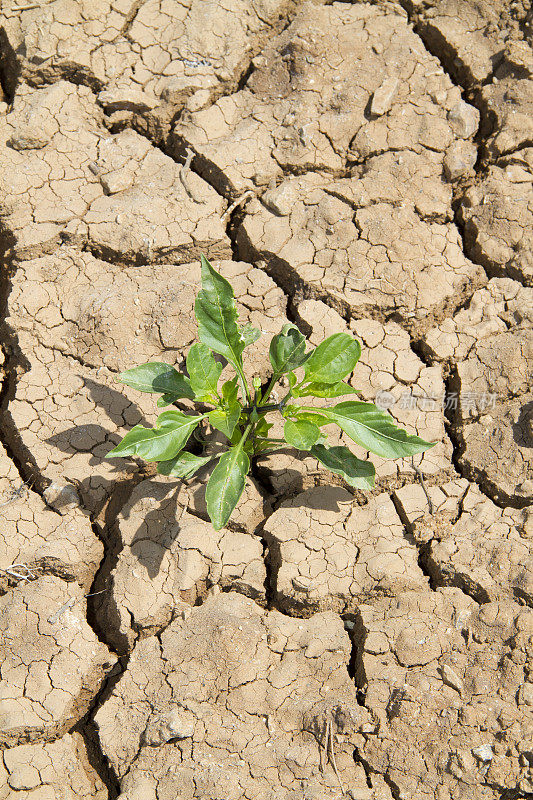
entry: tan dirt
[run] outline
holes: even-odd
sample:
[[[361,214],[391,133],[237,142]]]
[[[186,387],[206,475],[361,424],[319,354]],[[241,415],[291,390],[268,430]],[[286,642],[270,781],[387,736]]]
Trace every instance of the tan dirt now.
[[[0,308],[0,800],[445,800],[511,800],[533,796],[533,398],[531,333],[533,326],[533,14],[524,0],[383,0],[353,3],[317,0],[5,0],[0,11]],[[372,492],[354,491],[310,456],[287,448],[258,460],[230,524],[216,533],[208,521],[205,490],[212,465],[187,482],[164,478],[138,459],[103,459],[134,424],[152,425],[158,412],[153,398],[117,382],[119,372],[149,360],[182,367],[197,333],[194,312],[202,252],[233,283],[240,315],[264,334],[245,352],[247,375],[269,379],[269,339],[287,321],[298,324],[312,346],[339,330],[360,340],[363,354],[350,381],[362,400],[377,403],[410,432],[437,443],[421,457],[388,461],[375,457],[377,484]],[[208,448],[219,453],[225,437],[215,433]],[[351,444],[344,435],[332,432],[332,444]],[[283,379],[274,389],[273,399],[286,394]]]

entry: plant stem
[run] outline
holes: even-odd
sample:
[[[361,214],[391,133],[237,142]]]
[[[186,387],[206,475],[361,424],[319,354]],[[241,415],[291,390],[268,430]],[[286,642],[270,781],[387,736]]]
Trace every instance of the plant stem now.
[[[243,396],[247,401],[250,405],[252,402],[252,398],[244,374],[242,367],[237,363],[233,363],[238,375],[241,385],[241,391]]]
[[[279,403],[265,404],[247,406],[243,408],[243,413],[250,413],[255,410],[255,411],[265,413],[277,410],[281,412],[283,409],[287,401],[292,395],[292,391],[289,391],[282,399]]]
[[[279,404],[279,408],[280,412],[282,412],[287,402],[292,395],[292,389],[289,389],[288,393],[284,396]]]
[[[265,413],[279,409],[279,402],[274,404],[260,405],[261,406],[253,405],[244,407],[243,410],[244,413],[250,413],[254,411]]]
[[[266,390],[260,401],[260,405],[263,406],[270,395],[276,383],[279,379],[280,375],[274,373]]]
[[[255,423],[249,422],[241,438],[237,444],[236,446],[241,449],[242,449],[247,438],[251,430]]]

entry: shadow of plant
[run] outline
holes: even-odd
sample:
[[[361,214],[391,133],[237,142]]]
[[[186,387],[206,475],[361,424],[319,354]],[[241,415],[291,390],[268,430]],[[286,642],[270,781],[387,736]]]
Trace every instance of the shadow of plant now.
[[[143,413],[134,402],[127,399],[124,394],[108,385],[79,375],[87,398],[104,412],[112,425],[108,428],[96,423],[71,426],[47,438],[46,443],[69,455],[84,453],[88,454],[88,465],[96,468],[103,463],[116,474],[117,480],[126,473],[132,474],[140,472],[144,467],[136,460],[126,462],[119,458],[103,461],[104,457],[121,439],[121,435],[112,428],[139,424],[150,425]],[[83,503],[97,513],[116,486],[116,478],[106,478],[95,469],[94,474],[75,482],[82,498]]]

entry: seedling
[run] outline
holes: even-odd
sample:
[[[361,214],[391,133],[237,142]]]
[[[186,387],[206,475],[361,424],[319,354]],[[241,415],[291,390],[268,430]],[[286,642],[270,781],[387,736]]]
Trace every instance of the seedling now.
[[[271,340],[269,354],[273,375],[265,390],[257,377],[248,386],[243,365],[243,351],[261,336],[261,331],[249,325],[239,326],[234,293],[229,283],[201,256],[201,289],[195,303],[199,342],[192,345],[186,359],[187,376],[166,363],[150,362],[122,373],[118,380],[140,391],[161,394],[156,404],[162,408],[184,398],[201,403],[202,413],[192,415],[175,408],[161,412],[154,427],[135,426],[106,457],[138,456],[157,463],[158,473],[188,479],[210,461],[218,460],[206,486],[207,512],[216,531],[226,525],[243,491],[253,458],[290,445],[300,452],[307,452],[354,488],[372,489],[375,479],[374,464],[357,458],[346,446],[327,446],[325,427],[335,423],[351,439],[363,448],[384,458],[407,457],[426,450],[434,445],[397,427],[391,416],[371,403],[349,400],[327,407],[317,407],[295,402],[308,397],[328,399],[359,393],[344,380],[352,373],[361,353],[360,343],[346,332],[332,334],[317,347],[306,353],[306,339],[294,324],[288,323]],[[227,438],[227,450],[221,455],[199,455],[186,448],[191,435],[204,419]],[[283,438],[270,438],[269,414],[280,414],[284,421]],[[268,402],[275,385],[285,375],[288,391],[280,402]],[[214,354],[222,357],[235,371],[235,376],[219,385],[223,364]]]

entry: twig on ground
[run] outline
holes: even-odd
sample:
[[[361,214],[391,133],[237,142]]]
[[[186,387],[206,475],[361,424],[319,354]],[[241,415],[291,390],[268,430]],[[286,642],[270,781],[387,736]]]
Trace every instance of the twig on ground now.
[[[85,598],[95,596],[106,592],[110,590],[107,587],[106,589],[90,593],[84,595]]]
[[[230,217],[234,210],[245,202],[250,198],[255,196],[254,192],[250,189],[251,190],[247,190],[228,207],[220,219],[223,221],[227,218]]]
[[[328,760],[328,750],[329,728],[329,724],[326,720],[325,729],[325,740],[323,745],[326,758],[324,763],[323,759],[323,755],[322,748],[319,741],[319,767],[321,772],[324,772],[325,766]]]
[[[179,172],[179,176],[186,193],[195,203],[204,204],[206,201],[202,199],[198,199],[191,190],[186,180],[188,174],[190,170],[191,164],[194,158],[195,154],[191,148],[186,148],[186,159]]]
[[[319,743],[319,770],[323,773],[328,760],[332,765],[336,777],[339,784],[340,789],[343,796],[345,795],[345,791],[338,769],[334,749],[333,728],[331,719],[328,719],[325,724],[325,733],[323,746],[323,750]],[[323,758],[323,751],[325,756],[325,762]]]
[[[36,579],[36,575],[26,564],[22,563],[13,564],[6,568],[0,568],[2,572],[15,579],[27,581],[31,579]],[[19,569],[23,569],[27,571],[24,575],[18,572]]]
[[[328,720],[329,730],[329,740],[330,758],[335,774],[337,778],[342,795],[344,796],[345,790],[341,779],[337,767],[333,744],[333,736],[332,724],[331,720]]]
[[[0,502],[0,507],[6,506],[11,503],[15,500],[24,496],[27,490],[31,489],[32,483],[30,482],[24,482],[18,487],[12,490],[7,500],[1,503]]]
[[[69,598],[54,614],[50,616],[47,620],[49,624],[53,624],[68,610],[76,603],[77,598]]]
[[[103,593],[109,591],[109,589],[106,589],[86,594],[79,598],[73,597],[69,598],[56,612],[47,619],[48,623],[53,624],[68,610],[70,610],[75,604],[83,599]]]

